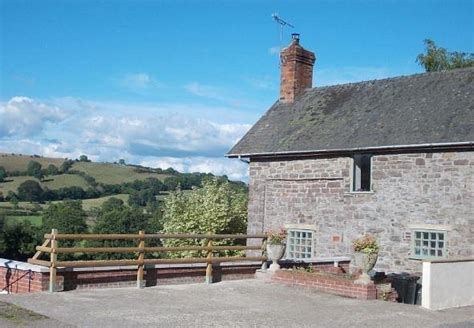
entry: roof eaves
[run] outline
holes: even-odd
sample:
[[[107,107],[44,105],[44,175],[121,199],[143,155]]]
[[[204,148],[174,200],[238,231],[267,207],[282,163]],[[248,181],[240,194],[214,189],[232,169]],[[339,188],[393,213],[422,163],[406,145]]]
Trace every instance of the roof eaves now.
[[[244,153],[240,154],[234,153],[228,153],[224,157],[233,158],[265,157],[292,156],[327,155],[331,154],[365,152],[391,150],[389,151],[408,149],[441,149],[445,148],[468,149],[474,149],[474,141],[468,141],[466,142],[436,143],[417,144],[401,145],[378,146],[370,147],[345,148],[339,149],[307,150],[309,151],[294,151],[272,152],[250,153]]]

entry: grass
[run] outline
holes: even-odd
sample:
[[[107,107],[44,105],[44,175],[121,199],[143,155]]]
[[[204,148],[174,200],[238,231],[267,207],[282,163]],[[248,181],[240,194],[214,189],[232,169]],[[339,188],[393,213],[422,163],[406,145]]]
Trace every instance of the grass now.
[[[0,301],[0,319],[4,319],[21,326],[26,325],[34,321],[48,319],[48,317],[9,303],[3,302]]]
[[[87,199],[82,201],[84,211],[88,212],[89,211],[93,208],[97,207],[101,207],[104,202],[112,197],[118,198],[122,200],[126,205],[127,203],[129,194],[116,194],[118,195],[100,197],[100,198],[91,199]]]
[[[26,171],[29,161],[33,160],[39,162],[43,168],[47,168],[48,164],[53,164],[59,168],[65,159],[58,158],[35,157],[32,155],[25,155],[17,154],[11,155],[13,154],[0,153],[0,166],[3,166],[7,172],[17,171]]]
[[[162,180],[170,175],[165,174],[149,173],[140,173],[136,172],[134,167],[116,164],[108,163],[79,162],[75,162],[72,167],[73,170],[81,171],[95,178],[97,183],[112,184],[120,184],[126,182],[132,182],[136,180],[143,180],[149,177],[154,177]]]
[[[29,221],[33,226],[40,227],[42,226],[42,216],[40,215],[29,215],[27,216],[8,216],[6,217],[7,221],[7,223],[12,223],[22,221]]]
[[[147,178],[152,177],[164,180],[170,174],[161,174],[149,172],[142,173],[136,172],[136,168],[132,166],[108,163],[82,162],[73,162],[72,170],[80,171],[95,178],[96,182],[107,184],[120,184],[137,180],[143,180]],[[50,163],[60,167],[64,160],[60,158],[52,158],[36,157],[28,155],[15,155],[0,153],[0,166],[4,166],[7,171],[26,171],[27,167],[29,161],[33,160],[38,161],[45,169]],[[89,186],[85,179],[78,175],[72,174],[63,174],[54,176],[46,176],[44,181],[40,182],[41,186],[54,190],[64,187],[78,186],[86,190]],[[8,177],[6,182],[0,183],[0,193],[7,195],[9,191],[17,192],[19,185],[27,180],[36,180],[34,177],[22,176],[16,177]]]
[[[3,195],[7,195],[10,190],[16,193],[21,183],[28,180],[34,180],[39,182],[43,189],[46,187],[52,190],[55,190],[64,187],[78,186],[86,190],[89,186],[86,181],[82,177],[78,175],[68,174],[62,174],[64,175],[46,176],[44,181],[40,182],[36,178],[28,176],[8,177],[6,182],[0,183],[0,191]]]

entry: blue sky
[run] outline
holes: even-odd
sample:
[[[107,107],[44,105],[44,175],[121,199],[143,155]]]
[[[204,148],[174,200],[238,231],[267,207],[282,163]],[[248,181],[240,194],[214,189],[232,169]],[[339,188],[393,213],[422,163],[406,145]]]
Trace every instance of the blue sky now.
[[[1,0],[0,29],[0,152],[38,153],[47,156],[75,157],[84,153],[96,160],[113,161],[124,158],[129,162],[162,167],[172,166],[183,171],[209,171],[219,174],[226,174],[235,179],[246,179],[246,165],[236,160],[224,159],[223,155],[277,99],[279,74],[278,62],[279,32],[270,15],[275,11],[294,25],[296,29],[285,29],[283,45],[288,44],[290,32],[300,32],[302,45],[316,53],[317,58],[314,74],[314,85],[319,86],[423,72],[415,62],[416,55],[423,51],[423,39],[430,38],[450,50],[474,52],[474,1],[149,1],[87,1],[83,0],[41,1]]]

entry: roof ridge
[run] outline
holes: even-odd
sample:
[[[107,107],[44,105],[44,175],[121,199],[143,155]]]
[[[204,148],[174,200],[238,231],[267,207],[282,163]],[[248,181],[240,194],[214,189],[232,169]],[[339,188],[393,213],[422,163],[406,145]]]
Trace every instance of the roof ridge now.
[[[412,78],[424,77],[436,75],[444,75],[457,73],[461,71],[470,71],[470,70],[474,71],[474,67],[465,67],[463,68],[459,68],[448,70],[442,71],[426,72],[418,73],[407,75],[402,75],[377,79],[366,80],[336,84],[326,86],[316,87],[310,89],[306,89],[305,92],[310,91],[325,91],[323,90],[339,87],[346,87],[356,85],[369,84],[369,83],[389,81],[395,81],[407,79]]]

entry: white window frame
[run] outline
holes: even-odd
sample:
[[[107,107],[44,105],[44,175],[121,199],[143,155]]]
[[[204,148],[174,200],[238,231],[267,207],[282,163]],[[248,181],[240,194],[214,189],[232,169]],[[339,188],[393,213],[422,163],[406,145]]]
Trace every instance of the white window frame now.
[[[416,259],[442,259],[447,257],[447,245],[448,231],[444,230],[434,229],[419,229],[417,228],[412,230],[411,254],[411,258]],[[419,250],[419,254],[417,254],[417,247]],[[425,249],[426,253],[424,254]]]
[[[371,154],[356,154],[351,157],[352,162],[350,176],[350,192],[353,193],[373,193],[372,186],[373,178],[372,180],[373,170],[373,157],[375,157]],[[370,160],[369,162],[370,166],[370,179],[369,190],[360,191],[355,189],[355,181],[357,177],[355,173],[356,169],[356,157],[360,157],[361,156],[369,156]]]
[[[286,259],[296,261],[310,261],[313,259],[315,231],[310,229],[305,229],[295,228],[297,229],[292,228],[287,230],[286,253]],[[311,237],[302,237],[301,234],[310,234]],[[297,254],[300,255],[304,255],[304,257],[298,257]],[[303,240],[306,243],[302,243]],[[297,249],[298,246],[301,249]],[[305,250],[301,250],[302,247]],[[308,245],[307,243],[311,243]],[[300,236],[297,235],[300,234]]]

